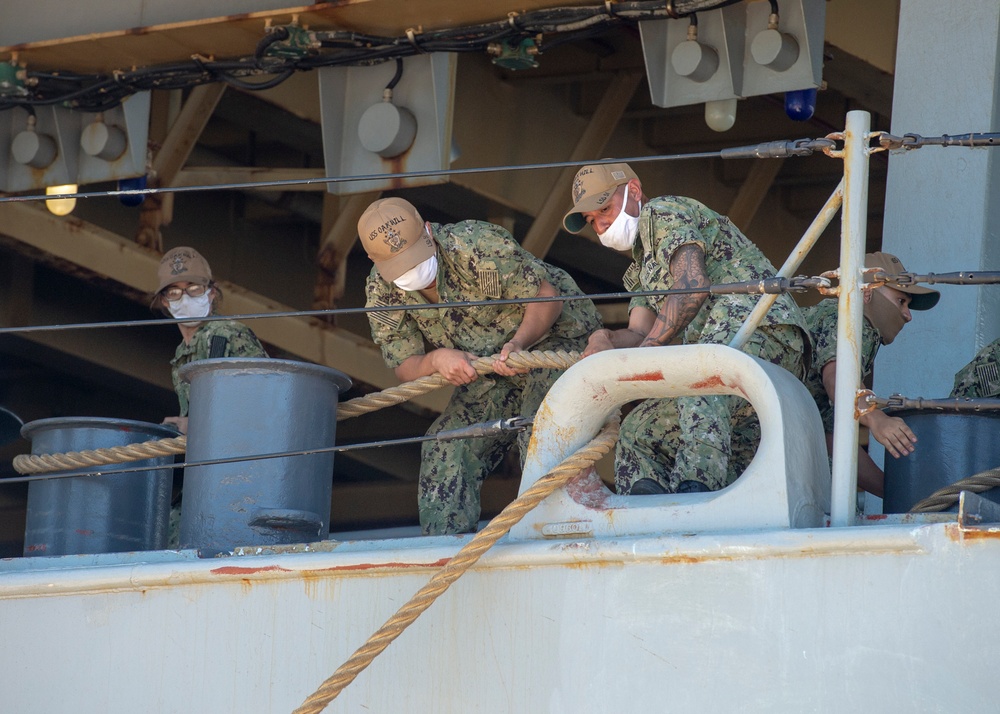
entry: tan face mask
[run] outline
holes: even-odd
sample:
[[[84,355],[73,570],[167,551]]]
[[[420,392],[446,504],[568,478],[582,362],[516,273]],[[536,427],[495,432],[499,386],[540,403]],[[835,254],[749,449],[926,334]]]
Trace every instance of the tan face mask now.
[[[871,300],[863,305],[863,314],[878,331],[884,344],[891,344],[906,322],[904,316],[898,308],[892,301],[877,290],[871,292]]]

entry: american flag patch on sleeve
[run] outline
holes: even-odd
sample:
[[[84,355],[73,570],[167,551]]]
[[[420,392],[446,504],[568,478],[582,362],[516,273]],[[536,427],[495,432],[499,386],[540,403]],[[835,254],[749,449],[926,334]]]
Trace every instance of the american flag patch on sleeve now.
[[[992,397],[1000,394],[1000,368],[996,362],[991,362],[986,364],[977,366],[976,371],[977,379],[980,385],[980,396],[985,397]]]
[[[477,275],[480,288],[485,295],[490,298],[497,299],[501,298],[501,291],[499,273],[498,269],[492,263],[481,267],[477,271]]]
[[[623,276],[623,284],[626,290],[626,291],[633,292],[640,286],[640,280],[639,275],[640,269],[638,263],[632,263]]]
[[[380,324],[393,329],[398,328],[404,317],[404,311],[400,310],[394,310],[392,311],[375,311],[369,313],[369,318],[374,321]],[[388,303],[380,300],[373,305],[376,307],[389,307]]]

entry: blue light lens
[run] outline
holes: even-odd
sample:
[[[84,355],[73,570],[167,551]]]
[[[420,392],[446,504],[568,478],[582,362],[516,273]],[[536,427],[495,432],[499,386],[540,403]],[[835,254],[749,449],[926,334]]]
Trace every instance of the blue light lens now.
[[[811,118],[815,112],[817,93],[817,88],[804,89],[786,92],[785,97],[785,110],[788,117],[796,121],[805,121]]]

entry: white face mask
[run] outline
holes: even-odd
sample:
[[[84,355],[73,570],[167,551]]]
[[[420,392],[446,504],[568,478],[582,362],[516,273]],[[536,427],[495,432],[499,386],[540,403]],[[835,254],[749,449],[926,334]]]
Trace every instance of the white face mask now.
[[[629,215],[626,210],[627,198],[627,190],[626,197],[623,203],[619,214],[605,232],[597,235],[601,244],[609,248],[620,251],[632,250],[637,234],[637,229],[639,218],[638,214],[634,216]],[[641,212],[641,201],[637,207]]]
[[[203,318],[209,315],[211,308],[211,290],[199,297],[194,297],[184,294],[179,300],[167,303],[167,309],[174,318]],[[196,321],[179,323],[189,327],[197,326],[201,321]]]
[[[436,254],[415,266],[398,277],[393,281],[396,286],[405,291],[415,291],[425,289],[435,282],[437,275],[438,266]]]

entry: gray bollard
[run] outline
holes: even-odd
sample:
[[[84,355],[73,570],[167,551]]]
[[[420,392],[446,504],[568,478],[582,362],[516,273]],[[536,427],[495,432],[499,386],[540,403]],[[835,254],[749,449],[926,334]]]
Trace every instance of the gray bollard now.
[[[350,389],[350,378],[334,369],[302,362],[261,358],[225,358],[195,361],[181,368],[180,377],[191,385],[186,461],[192,462],[334,446],[335,441],[336,411],[340,392]],[[185,469],[179,538],[181,547],[225,551],[241,546],[289,544],[318,541],[329,535],[334,453],[313,454],[192,467]]]
[[[996,438],[1000,427],[1000,413],[991,412],[965,413],[916,410],[899,410],[888,413],[904,419],[918,439],[914,453],[897,459],[886,453],[884,466],[885,476],[883,511],[887,513],[905,513],[916,503],[942,488],[962,479],[993,468],[1000,467],[1000,441]],[[1000,488],[993,488],[979,495],[1000,503]],[[957,505],[947,510],[957,513]]]
[[[95,475],[34,481],[29,483],[24,550],[25,556],[111,553],[162,549],[166,547],[173,471],[166,467],[174,462],[173,455],[135,462],[94,467]],[[119,446],[178,436],[174,429],[150,423],[108,418],[79,417],[42,419],[28,423],[21,431],[23,437],[32,441],[32,454],[50,454]],[[152,470],[114,475],[115,469],[150,466]]]

